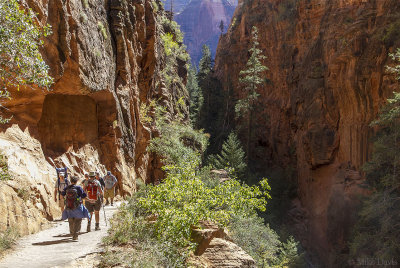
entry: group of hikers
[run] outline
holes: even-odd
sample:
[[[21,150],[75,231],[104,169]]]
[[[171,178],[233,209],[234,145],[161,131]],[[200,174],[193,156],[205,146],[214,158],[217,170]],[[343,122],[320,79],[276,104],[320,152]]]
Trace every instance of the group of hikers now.
[[[115,176],[109,171],[107,171],[107,175],[102,178],[98,172],[91,172],[85,175],[84,179],[79,186],[78,184],[79,178],[76,176],[72,176],[68,179],[68,171],[66,167],[62,168],[56,168],[57,174],[57,179],[55,185],[54,196],[54,201],[58,203],[62,211],[62,220],[68,219],[70,234],[73,240],[78,240],[78,235],[80,231],[83,218],[88,218],[87,232],[91,232],[91,225],[93,213],[95,214],[95,230],[100,230],[99,222],[100,220],[100,212],[104,199],[106,200],[106,205],[110,204],[113,205],[117,183],[118,182]]]

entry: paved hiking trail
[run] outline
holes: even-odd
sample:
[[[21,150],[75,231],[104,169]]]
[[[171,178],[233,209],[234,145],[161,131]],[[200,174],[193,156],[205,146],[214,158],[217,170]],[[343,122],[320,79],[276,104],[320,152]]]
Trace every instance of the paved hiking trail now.
[[[102,238],[107,235],[107,231],[110,226],[109,220],[116,211],[120,203],[117,203],[117,206],[106,206],[105,210],[108,222],[106,227],[103,208],[100,213],[100,231],[94,231],[95,224],[92,221],[92,232],[86,233],[87,220],[85,218],[82,222],[81,234],[78,241],[72,241],[71,237],[67,236],[69,233],[68,221],[60,221],[55,223],[54,227],[47,229],[35,234],[27,236],[19,240],[14,251],[0,260],[0,268],[26,268],[69,267],[71,262],[97,252],[101,251],[100,246]],[[78,266],[72,265],[76,267],[86,267],[80,265]]]

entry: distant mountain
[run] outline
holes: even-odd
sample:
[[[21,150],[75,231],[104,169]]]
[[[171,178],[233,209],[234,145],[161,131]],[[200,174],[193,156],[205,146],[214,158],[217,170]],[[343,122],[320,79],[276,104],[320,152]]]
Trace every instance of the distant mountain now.
[[[183,11],[187,5],[192,1],[190,0],[172,0],[173,4],[173,10],[175,14],[177,14]],[[164,4],[164,9],[168,11],[172,10],[171,9],[171,0],[161,0]],[[236,7],[238,2],[238,0],[227,0],[231,5]]]
[[[173,10],[175,14],[179,13],[192,1],[190,0],[172,0],[173,2]],[[171,9],[171,0],[162,0],[162,1],[164,4],[164,8],[166,11],[170,11]]]
[[[184,42],[187,47],[192,59],[193,64],[197,65],[201,57],[201,50],[203,45],[207,44],[210,48],[214,57],[218,42],[221,32],[219,27],[222,20],[224,25],[224,32],[228,28],[236,6],[236,3],[231,3],[235,0],[227,1],[229,0],[192,0],[180,13],[175,15],[175,20],[181,25],[181,29],[184,34]]]

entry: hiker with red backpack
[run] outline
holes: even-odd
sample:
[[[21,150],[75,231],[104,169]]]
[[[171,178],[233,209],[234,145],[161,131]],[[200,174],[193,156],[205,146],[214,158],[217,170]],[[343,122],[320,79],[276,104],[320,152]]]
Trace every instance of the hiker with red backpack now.
[[[70,185],[70,183],[68,179],[68,175],[67,168],[65,167],[63,168],[56,168],[57,175],[57,179],[55,184],[54,195],[54,201],[57,202],[57,196],[58,198],[58,204],[62,212],[64,211],[64,205],[65,201],[63,196],[61,194],[64,190],[64,189]]]
[[[62,220],[68,219],[69,225],[70,234],[72,235],[72,240],[78,240],[78,234],[81,228],[81,223],[83,218],[88,218],[90,222],[90,217],[89,212],[83,204],[82,200],[87,196],[82,187],[77,185],[76,185],[79,179],[73,176],[71,179],[71,184],[62,191],[61,195],[65,197],[65,209],[62,215]]]
[[[89,178],[84,184],[84,189],[87,195],[87,197],[85,201],[85,205],[88,210],[90,213],[91,218],[90,219],[91,219],[94,211],[96,224],[95,225],[95,230],[100,230],[99,221],[100,219],[99,212],[101,208],[102,204],[103,189],[100,183],[96,178],[96,173],[94,172],[90,172],[89,174]],[[90,220],[88,222],[87,228],[87,232],[91,232],[91,220]]]

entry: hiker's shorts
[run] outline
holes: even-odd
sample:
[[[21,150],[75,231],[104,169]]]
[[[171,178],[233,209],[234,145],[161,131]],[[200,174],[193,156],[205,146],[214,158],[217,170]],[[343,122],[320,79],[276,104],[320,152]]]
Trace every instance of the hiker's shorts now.
[[[99,198],[97,201],[93,203],[86,200],[85,202],[85,206],[89,212],[90,213],[94,212],[95,211],[100,211],[101,206],[101,202]]]
[[[111,199],[115,197],[115,189],[114,187],[110,189],[105,189],[104,199],[105,197],[105,199],[110,198],[111,198]]]

